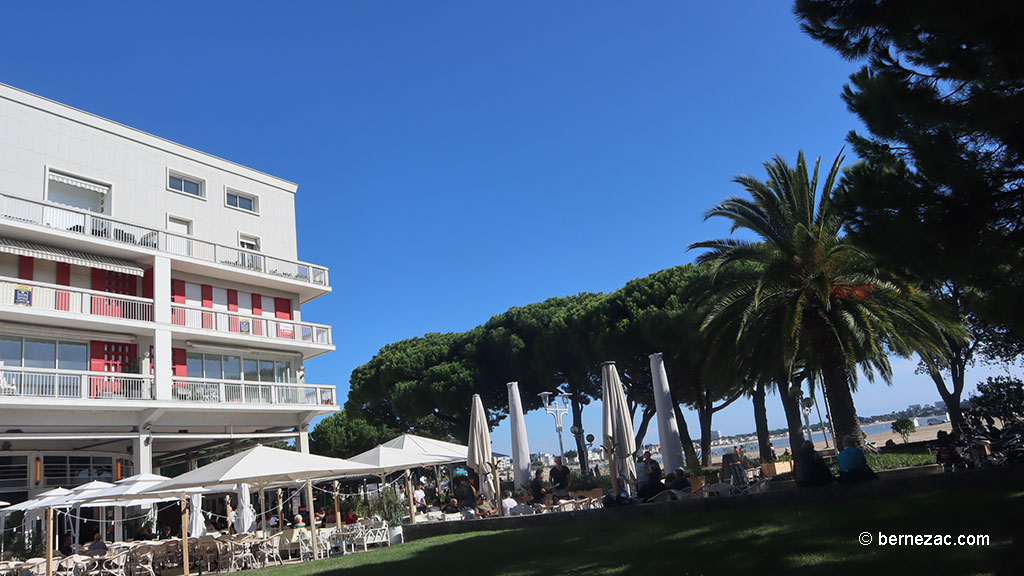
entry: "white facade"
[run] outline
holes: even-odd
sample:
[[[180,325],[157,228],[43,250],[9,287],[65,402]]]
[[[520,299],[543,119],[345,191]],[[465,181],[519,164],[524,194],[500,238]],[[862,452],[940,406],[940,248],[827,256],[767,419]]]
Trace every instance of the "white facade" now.
[[[331,291],[327,268],[298,261],[294,201],[297,185],[31,94],[0,84],[0,500],[18,501],[52,487],[134,472],[195,460],[198,451],[232,451],[254,441],[292,439],[308,450],[307,427],[313,417],[338,410],[333,386],[306,383],[303,361],[334,349],[329,326],[303,321],[300,305]]]

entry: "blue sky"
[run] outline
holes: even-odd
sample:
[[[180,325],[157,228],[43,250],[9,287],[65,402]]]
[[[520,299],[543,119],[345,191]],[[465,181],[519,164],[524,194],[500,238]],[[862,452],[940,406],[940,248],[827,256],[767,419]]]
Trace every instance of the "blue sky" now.
[[[351,371],[389,342],[433,332],[464,331],[515,305],[583,291],[613,291],[632,278],[693,260],[688,243],[729,233],[722,222],[703,222],[702,214],[712,204],[740,190],[729,180],[740,173],[763,174],[760,164],[778,153],[793,162],[799,149],[830,162],[844,144],[845,132],[860,125],[838,98],[844,81],[855,68],[801,33],[787,2],[630,2],[489,3],[465,2],[334,2],[16,3],[5,7],[5,32],[0,38],[0,81],[293,181],[300,185],[297,201],[299,258],[330,267],[334,293],[304,306],[304,319],[332,324],[338,351],[308,363],[308,380],[336,384],[344,397]],[[863,384],[855,399],[861,414],[873,414],[940,399],[932,383],[905,361],[896,363],[896,385]],[[714,427],[733,434],[753,430],[750,403],[739,402],[716,416]],[[556,450],[552,418],[536,412],[527,416],[533,450]],[[493,435],[496,450],[508,452],[508,428],[502,424]],[[599,404],[585,410],[585,429],[598,432]],[[769,399],[770,426],[785,424],[777,398]],[[974,382],[992,371],[979,367],[968,379]]]

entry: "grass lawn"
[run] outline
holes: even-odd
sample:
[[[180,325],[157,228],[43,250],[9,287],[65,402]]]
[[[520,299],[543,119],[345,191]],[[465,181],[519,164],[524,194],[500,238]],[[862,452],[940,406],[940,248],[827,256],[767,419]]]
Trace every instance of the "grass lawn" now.
[[[743,574],[754,576],[781,574],[815,574],[873,576],[877,574],[1024,574],[1024,528],[1024,484],[1017,478],[972,491],[934,492],[907,496],[737,508],[621,520],[610,519],[528,529],[439,536],[367,553],[259,571],[258,576],[445,574],[551,575],[556,574],[654,574],[692,575]],[[897,534],[990,535],[989,546],[877,546],[878,533]],[[865,546],[857,543],[861,532],[871,533],[872,544]]]

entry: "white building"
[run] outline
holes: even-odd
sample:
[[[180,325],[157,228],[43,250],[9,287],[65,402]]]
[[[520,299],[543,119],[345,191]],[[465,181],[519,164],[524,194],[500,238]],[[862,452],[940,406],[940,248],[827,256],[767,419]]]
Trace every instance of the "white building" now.
[[[227,453],[257,441],[294,440],[303,451],[308,450],[308,426],[313,418],[338,410],[334,386],[306,383],[303,361],[333,350],[330,326],[303,321],[300,305],[330,292],[327,268],[298,261],[294,201],[297,185],[0,83],[0,500],[17,502],[57,485],[68,487],[94,479],[110,479],[195,460],[196,452]]]

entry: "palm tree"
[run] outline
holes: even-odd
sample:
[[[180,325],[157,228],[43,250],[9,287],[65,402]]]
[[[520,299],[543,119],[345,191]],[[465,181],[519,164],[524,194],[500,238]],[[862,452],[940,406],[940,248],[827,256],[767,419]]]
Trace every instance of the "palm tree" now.
[[[837,436],[861,435],[852,395],[857,383],[857,368],[871,381],[876,373],[891,384],[890,351],[908,357],[913,351],[937,351],[944,346],[939,326],[957,332],[958,327],[940,317],[925,293],[876,268],[872,258],[842,236],[846,218],[833,207],[832,193],[843,159],[842,152],[835,160],[818,194],[819,157],[810,176],[802,151],[794,168],[779,156],[764,164],[769,178],[765,183],[749,175],[734,179],[751,197],[731,197],[709,210],[704,218],[723,217],[732,221],[732,232],[741,229],[754,233],[761,240],[721,239],[694,243],[689,247],[707,249],[697,261],[713,265],[713,277],[725,267],[724,286],[704,323],[706,329],[735,335],[736,347],[751,372],[786,383],[797,365],[821,374],[830,403]]]

